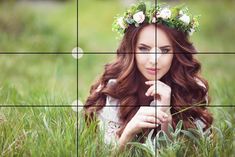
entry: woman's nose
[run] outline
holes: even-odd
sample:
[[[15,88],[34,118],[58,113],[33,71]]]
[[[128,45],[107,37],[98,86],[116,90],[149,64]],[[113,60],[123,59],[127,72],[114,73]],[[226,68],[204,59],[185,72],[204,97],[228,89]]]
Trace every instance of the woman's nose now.
[[[152,64],[156,64],[161,56],[162,54],[162,52],[159,48],[155,47],[156,48],[152,48],[150,51],[150,61]]]

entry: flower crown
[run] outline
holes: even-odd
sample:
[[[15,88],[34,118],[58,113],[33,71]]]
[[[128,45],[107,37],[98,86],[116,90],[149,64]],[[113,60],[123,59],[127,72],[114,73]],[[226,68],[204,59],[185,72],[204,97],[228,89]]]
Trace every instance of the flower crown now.
[[[182,31],[188,34],[188,35],[192,35],[194,32],[198,30],[199,25],[198,18],[200,16],[192,16],[189,12],[187,8],[188,7],[181,6],[177,6],[173,7],[165,6],[158,4],[157,5],[141,1],[141,2],[131,6],[126,12],[124,12],[123,16],[116,16],[112,26],[112,30],[122,36],[125,32],[126,29],[131,25],[138,27],[143,23],[145,22],[150,24],[153,23],[157,23],[162,24],[170,28],[171,28]]]

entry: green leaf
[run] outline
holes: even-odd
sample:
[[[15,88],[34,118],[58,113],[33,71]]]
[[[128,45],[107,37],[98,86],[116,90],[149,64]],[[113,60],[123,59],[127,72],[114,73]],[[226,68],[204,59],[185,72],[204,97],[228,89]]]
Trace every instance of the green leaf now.
[[[183,121],[181,120],[177,123],[176,128],[176,129],[181,130],[183,123]]]
[[[182,130],[181,131],[181,132],[192,140],[193,140],[198,146],[200,142],[199,142],[198,138],[195,137],[190,131]]]
[[[168,131],[169,133],[173,133],[174,131],[174,130],[171,124],[169,122],[168,124]]]
[[[146,6],[144,2],[140,2],[140,3],[137,8],[137,10],[142,11],[145,13],[146,11]]]

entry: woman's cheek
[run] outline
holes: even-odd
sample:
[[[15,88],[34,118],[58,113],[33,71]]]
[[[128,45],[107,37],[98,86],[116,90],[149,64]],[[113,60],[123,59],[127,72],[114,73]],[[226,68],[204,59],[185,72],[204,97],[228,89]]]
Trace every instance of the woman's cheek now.
[[[170,67],[172,62],[173,56],[173,54],[167,54],[164,56],[163,56],[162,60],[163,58],[162,63],[163,65],[161,66],[164,66],[166,68]]]

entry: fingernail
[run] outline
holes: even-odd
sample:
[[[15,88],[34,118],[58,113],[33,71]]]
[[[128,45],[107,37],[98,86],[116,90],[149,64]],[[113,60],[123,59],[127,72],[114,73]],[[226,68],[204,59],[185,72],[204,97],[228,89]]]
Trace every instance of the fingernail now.
[[[148,93],[145,93],[146,96],[148,96]]]

